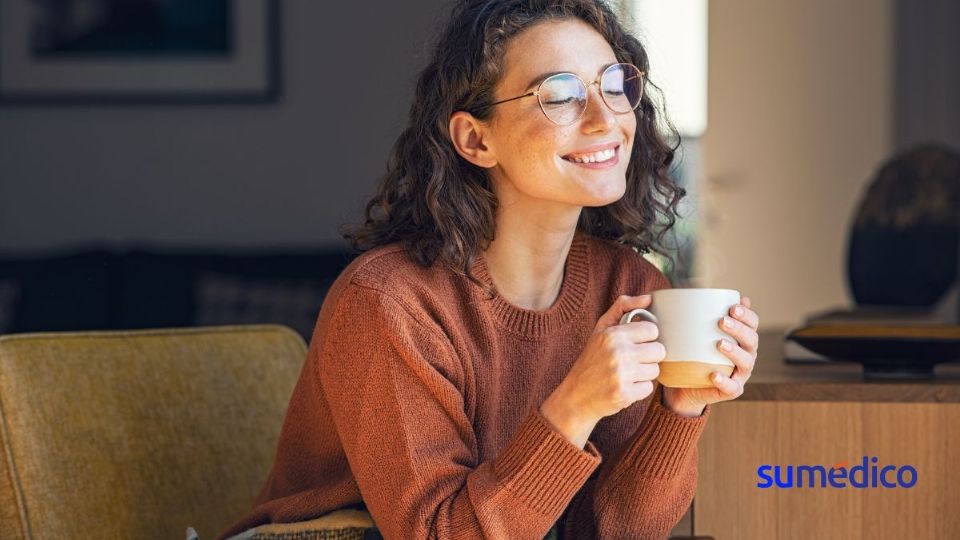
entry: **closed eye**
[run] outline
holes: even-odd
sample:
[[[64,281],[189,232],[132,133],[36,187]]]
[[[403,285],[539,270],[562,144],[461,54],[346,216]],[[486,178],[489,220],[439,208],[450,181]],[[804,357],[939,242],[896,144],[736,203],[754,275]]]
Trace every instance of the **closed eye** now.
[[[557,100],[549,100],[544,102],[545,104],[552,105],[562,105],[571,103],[577,99],[571,96],[563,99]]]

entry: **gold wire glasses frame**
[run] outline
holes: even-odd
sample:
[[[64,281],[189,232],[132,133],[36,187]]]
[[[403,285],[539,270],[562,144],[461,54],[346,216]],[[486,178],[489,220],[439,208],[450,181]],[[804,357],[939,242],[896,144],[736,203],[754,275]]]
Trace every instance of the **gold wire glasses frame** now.
[[[626,114],[636,109],[642,101],[644,72],[632,64],[626,63],[618,63],[608,66],[598,78],[589,84],[585,83],[580,77],[573,73],[558,73],[544,79],[538,86],[537,90],[518,96],[491,103],[490,107],[504,103],[532,96],[537,96],[540,108],[547,119],[556,124],[563,126],[572,124],[581,118],[587,107],[590,86],[599,85],[599,93],[602,101],[610,110],[617,114]],[[558,121],[550,115],[544,105],[542,97],[544,87],[552,81],[558,80],[563,77],[571,77],[580,82],[584,97],[582,105],[579,105],[579,112],[573,119],[562,121]],[[615,107],[609,102],[603,89],[603,80],[614,68],[618,68],[625,73],[624,86],[629,81],[640,79],[635,100],[628,109],[622,110]]]

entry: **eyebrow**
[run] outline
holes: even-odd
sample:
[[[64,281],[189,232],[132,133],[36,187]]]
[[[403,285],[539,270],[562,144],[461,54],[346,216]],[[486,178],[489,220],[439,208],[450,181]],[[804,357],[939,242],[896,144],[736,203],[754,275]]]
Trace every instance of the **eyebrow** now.
[[[547,78],[556,75],[563,73],[570,73],[567,71],[554,71],[541,74],[533,78],[524,89],[524,92],[531,90],[531,88],[537,85]]]
[[[564,73],[573,73],[569,71],[553,71],[551,72],[543,73],[533,78],[524,89],[524,93],[532,89],[531,88],[537,85],[547,78],[556,75]],[[598,73],[603,73],[606,69],[615,64],[619,62],[615,61],[610,63],[604,64],[601,68]]]

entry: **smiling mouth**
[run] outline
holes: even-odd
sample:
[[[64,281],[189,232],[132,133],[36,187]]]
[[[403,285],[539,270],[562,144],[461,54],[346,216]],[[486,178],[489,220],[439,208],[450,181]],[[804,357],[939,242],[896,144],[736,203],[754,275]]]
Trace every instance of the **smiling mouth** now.
[[[615,146],[615,147],[595,152],[580,154],[569,154],[561,158],[566,161],[579,164],[603,164],[616,160],[620,145]]]

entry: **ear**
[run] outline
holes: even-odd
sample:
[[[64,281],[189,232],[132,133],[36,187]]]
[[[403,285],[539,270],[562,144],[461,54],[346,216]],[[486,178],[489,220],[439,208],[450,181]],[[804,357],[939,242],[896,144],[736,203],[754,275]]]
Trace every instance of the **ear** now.
[[[485,125],[471,114],[464,111],[456,111],[451,115],[449,123],[449,133],[454,146],[458,154],[471,163],[483,168],[490,168],[497,165],[497,160],[485,137],[487,132]]]

